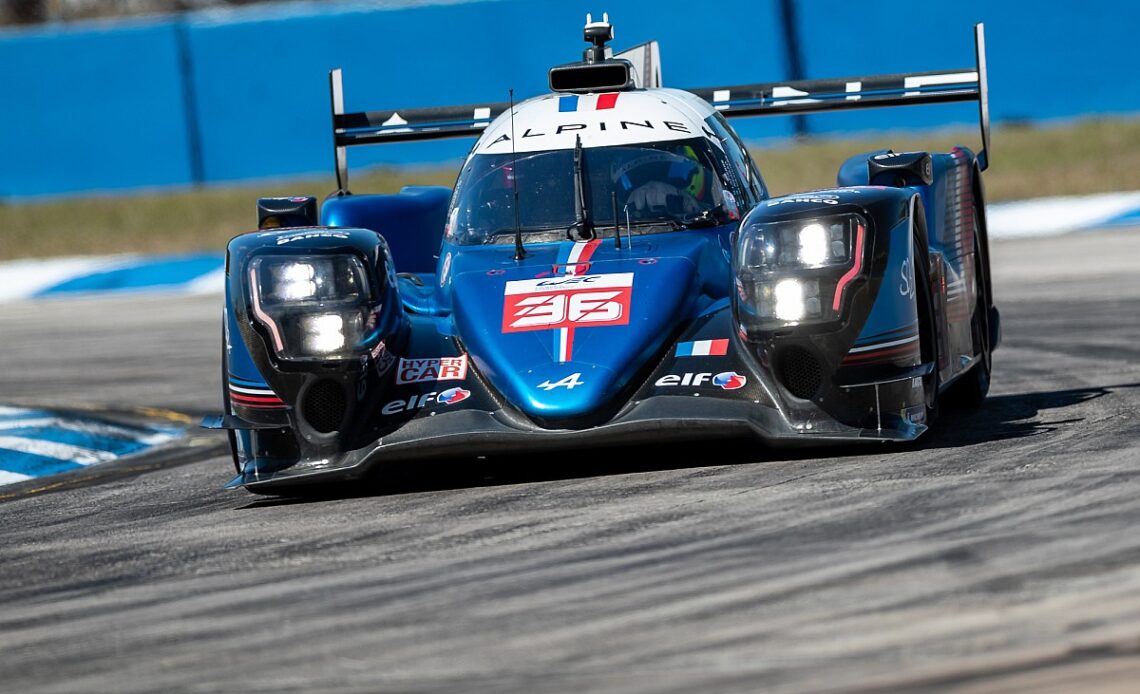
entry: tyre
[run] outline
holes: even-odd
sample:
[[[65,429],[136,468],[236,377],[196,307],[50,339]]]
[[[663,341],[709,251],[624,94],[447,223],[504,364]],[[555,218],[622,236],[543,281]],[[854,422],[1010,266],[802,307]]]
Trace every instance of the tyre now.
[[[230,398],[227,356],[224,317],[223,318],[222,341],[222,371],[221,375],[222,385],[223,412],[227,415],[233,415]],[[236,431],[227,427],[226,432],[229,443],[232,460],[235,470],[240,475],[241,468]]]
[[[984,402],[989,392],[992,368],[992,350],[989,320],[990,312],[987,298],[989,294],[985,282],[986,273],[984,271],[986,259],[982,252],[977,231],[978,218],[975,211],[974,218],[975,228],[974,243],[975,278],[977,283],[976,302],[971,323],[974,353],[977,357],[974,365],[951,386],[947,393],[947,402],[956,407],[969,410],[977,410]]]
[[[923,208],[920,204],[915,206],[915,218],[914,222],[915,234],[913,239],[916,293],[919,324],[919,332],[921,363],[932,363],[934,367],[930,373],[922,379],[926,409],[926,423],[929,427],[938,417],[939,407],[940,372],[938,366],[938,332],[933,300],[933,290],[930,278],[930,264],[927,243],[927,233]]]

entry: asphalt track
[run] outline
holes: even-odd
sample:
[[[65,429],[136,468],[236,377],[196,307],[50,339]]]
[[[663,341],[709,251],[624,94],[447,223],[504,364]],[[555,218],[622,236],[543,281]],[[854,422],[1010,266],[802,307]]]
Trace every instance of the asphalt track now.
[[[356,495],[301,503],[220,490],[232,471],[214,434],[200,433],[160,458],[97,467],[71,478],[0,490],[0,691],[88,691],[717,692],[862,690],[1043,691],[1136,691],[1140,665],[1140,230],[1002,242],[994,247],[996,291],[1005,319],[1005,345],[996,357],[992,397],[978,414],[949,413],[934,434],[912,449],[868,448],[789,455],[717,443],[627,452],[623,463],[603,462],[598,455],[460,462],[401,471]],[[0,400],[18,404],[164,408],[192,414],[213,408],[218,398],[218,298],[72,300],[0,306]]]

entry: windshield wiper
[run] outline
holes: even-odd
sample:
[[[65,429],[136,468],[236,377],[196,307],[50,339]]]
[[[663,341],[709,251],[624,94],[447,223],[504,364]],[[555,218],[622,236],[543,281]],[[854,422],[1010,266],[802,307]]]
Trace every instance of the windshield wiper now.
[[[573,227],[576,231],[577,239],[571,238],[571,240],[580,240],[593,239],[595,235],[586,200],[583,150],[580,135],[576,135],[576,142],[574,152],[574,183],[575,205],[575,222]]]

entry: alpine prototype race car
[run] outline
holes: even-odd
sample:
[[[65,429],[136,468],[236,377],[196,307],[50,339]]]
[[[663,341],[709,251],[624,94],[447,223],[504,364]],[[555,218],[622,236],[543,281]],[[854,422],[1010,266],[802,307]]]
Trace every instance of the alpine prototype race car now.
[[[989,136],[983,27],[975,26],[976,66],[961,70],[680,90],[662,87],[656,41],[613,55],[611,24],[586,20],[584,59],[548,70],[551,92],[516,103],[345,113],[341,70],[330,73],[338,190],[318,207],[314,197],[260,199],[259,230],[232,238],[227,251],[223,364],[224,412],[203,425],[228,430],[238,476],[229,486],[284,494],[315,483],[354,480],[394,461],[743,436],[776,447],[916,439],[928,428],[943,396],[978,406],[986,395],[1001,327],[991,290],[981,172],[986,168]],[[982,136],[981,152],[864,152],[843,163],[836,188],[772,198],[748,150],[729,124],[731,118],[955,101],[978,101]],[[478,136],[452,189],[408,186],[395,195],[350,195],[346,150],[355,145]]]

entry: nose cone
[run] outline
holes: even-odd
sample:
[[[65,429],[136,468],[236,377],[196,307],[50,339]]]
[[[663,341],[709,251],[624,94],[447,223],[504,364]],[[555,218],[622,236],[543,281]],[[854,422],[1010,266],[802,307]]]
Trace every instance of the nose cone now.
[[[658,355],[680,321],[687,319],[698,291],[695,265],[686,257],[593,261],[585,275],[556,275],[548,271],[536,273],[536,268],[514,268],[496,276],[475,272],[458,275],[453,284],[456,325],[479,369],[506,398],[528,415],[545,421],[577,417],[605,408],[647,361]]]
[[[528,415],[545,420],[565,418],[586,414],[599,405],[608,402],[618,375],[613,369],[594,363],[581,361],[557,362],[548,361],[536,365],[518,374],[518,380],[520,399],[515,403]]]

